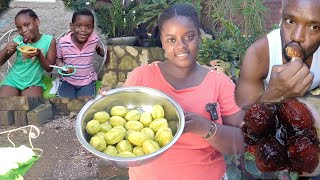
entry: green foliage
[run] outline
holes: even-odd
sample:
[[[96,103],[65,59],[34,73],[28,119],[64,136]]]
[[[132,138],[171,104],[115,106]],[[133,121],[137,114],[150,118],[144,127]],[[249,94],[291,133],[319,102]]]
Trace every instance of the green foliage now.
[[[91,0],[63,0],[66,7],[75,10],[86,8],[90,9],[94,8],[97,24],[102,30],[102,32],[108,36],[109,38],[125,36],[129,36],[134,34],[134,30],[137,26],[136,21],[136,15],[132,9],[137,5],[137,1],[133,1],[127,7],[122,4],[122,0],[113,0],[112,3],[107,3],[103,1]]]
[[[227,167],[227,175],[229,180],[250,179],[284,179],[297,180],[299,176],[296,172],[281,171],[265,173],[260,172],[257,167],[255,161],[255,157],[250,153],[246,152],[245,154],[237,155],[225,155],[225,160]]]
[[[199,63],[201,64],[210,66],[210,62],[214,60],[219,59],[231,64],[229,68],[225,69],[224,70],[229,77],[236,81],[238,77],[236,71],[240,68],[241,60],[244,56],[247,48],[255,41],[257,37],[251,36],[244,36],[238,27],[230,21],[223,19],[218,20],[222,23],[221,29],[216,32],[217,35],[215,39],[206,38],[202,38],[202,42],[199,48],[198,59]]]
[[[96,0],[63,0],[63,1],[65,5],[65,7],[75,10],[80,10],[84,8],[87,8],[95,4],[96,2]]]
[[[137,26],[136,21],[136,14],[133,9],[133,8],[137,6],[137,1],[132,1],[128,7],[127,5],[127,7],[122,4],[122,0],[112,0],[112,4],[102,3],[97,3],[95,7],[95,11],[97,19],[97,23],[100,28],[101,28],[103,33],[107,35],[110,38],[125,36],[129,36],[134,34],[134,31]]]
[[[240,30],[242,31],[244,35],[248,36],[250,35],[259,36],[265,32],[265,19],[263,18],[269,17],[269,10],[265,5],[264,7],[263,1],[255,0],[223,0],[225,1],[217,0],[205,0],[205,6],[204,10],[207,14],[212,20],[213,26],[214,29],[219,28],[221,19],[225,19],[232,22],[238,22]]]
[[[172,5],[178,3],[189,3],[194,5],[198,11],[199,13],[201,9],[200,5],[201,1],[202,0],[146,0],[138,4],[140,5],[134,8],[134,9],[137,14],[137,25],[144,24],[142,23],[147,23],[147,29],[150,33],[157,26],[157,22],[158,18],[162,12],[163,10]]]

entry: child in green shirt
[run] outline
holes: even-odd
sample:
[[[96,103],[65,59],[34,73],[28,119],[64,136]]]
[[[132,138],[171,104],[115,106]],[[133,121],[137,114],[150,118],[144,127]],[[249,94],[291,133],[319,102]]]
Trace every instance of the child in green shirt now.
[[[55,64],[56,54],[56,40],[50,35],[40,33],[39,29],[40,21],[38,17],[32,9],[22,9],[15,17],[15,24],[18,31],[19,35],[9,42],[7,44],[0,52],[0,67],[16,52],[16,60],[0,88],[0,97],[17,96],[36,96],[41,97],[45,87],[41,80],[45,69],[48,73],[53,70],[49,65]],[[36,51],[29,53],[22,52],[19,48],[25,46],[30,46],[37,49]]]

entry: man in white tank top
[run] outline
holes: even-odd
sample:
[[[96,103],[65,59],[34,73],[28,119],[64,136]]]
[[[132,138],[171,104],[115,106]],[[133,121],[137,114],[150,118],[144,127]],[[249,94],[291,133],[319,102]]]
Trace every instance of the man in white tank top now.
[[[282,21],[280,29],[273,31],[266,36],[258,40],[248,48],[241,67],[240,76],[237,86],[236,93],[236,100],[239,106],[244,107],[259,102],[276,102],[286,97],[297,97],[302,96],[308,91],[320,85],[320,50],[317,50],[320,44],[320,0],[290,0],[290,2],[284,0],[282,10]],[[285,55],[284,50],[288,46],[292,46],[301,50],[301,55],[292,59]]]

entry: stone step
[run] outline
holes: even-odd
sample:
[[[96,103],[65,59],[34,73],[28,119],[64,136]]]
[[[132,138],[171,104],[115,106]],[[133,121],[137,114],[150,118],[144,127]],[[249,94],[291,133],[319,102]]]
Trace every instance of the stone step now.
[[[28,124],[35,125],[42,125],[46,123],[51,119],[53,118],[52,105],[50,104],[42,104],[40,105],[34,109],[27,113]]]
[[[36,97],[18,96],[13,96],[11,97],[1,97],[0,100],[0,111],[26,111],[31,110],[38,106],[41,102],[40,98]]]
[[[13,111],[0,111],[0,126],[9,126],[14,124],[14,115]]]

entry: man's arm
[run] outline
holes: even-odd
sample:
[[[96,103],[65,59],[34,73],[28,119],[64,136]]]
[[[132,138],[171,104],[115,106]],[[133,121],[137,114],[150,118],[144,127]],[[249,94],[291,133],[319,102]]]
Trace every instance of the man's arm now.
[[[267,38],[265,37],[254,43],[247,51],[241,68],[239,82],[238,80],[236,91],[236,101],[239,106],[244,107],[259,102],[277,102],[286,97],[296,97],[303,96],[308,90],[312,83],[313,77],[307,65],[303,63],[300,58],[294,58],[289,62],[282,65],[276,65],[272,67],[272,69],[268,86],[264,89],[263,80],[267,77],[269,65],[269,51]]]
[[[269,64],[269,56],[268,41],[266,37],[260,39],[250,46],[247,51],[243,60],[240,72],[240,76],[236,88],[236,96],[235,94],[237,104],[242,108],[249,105],[256,103],[265,92],[264,88],[263,79],[267,77]]]

